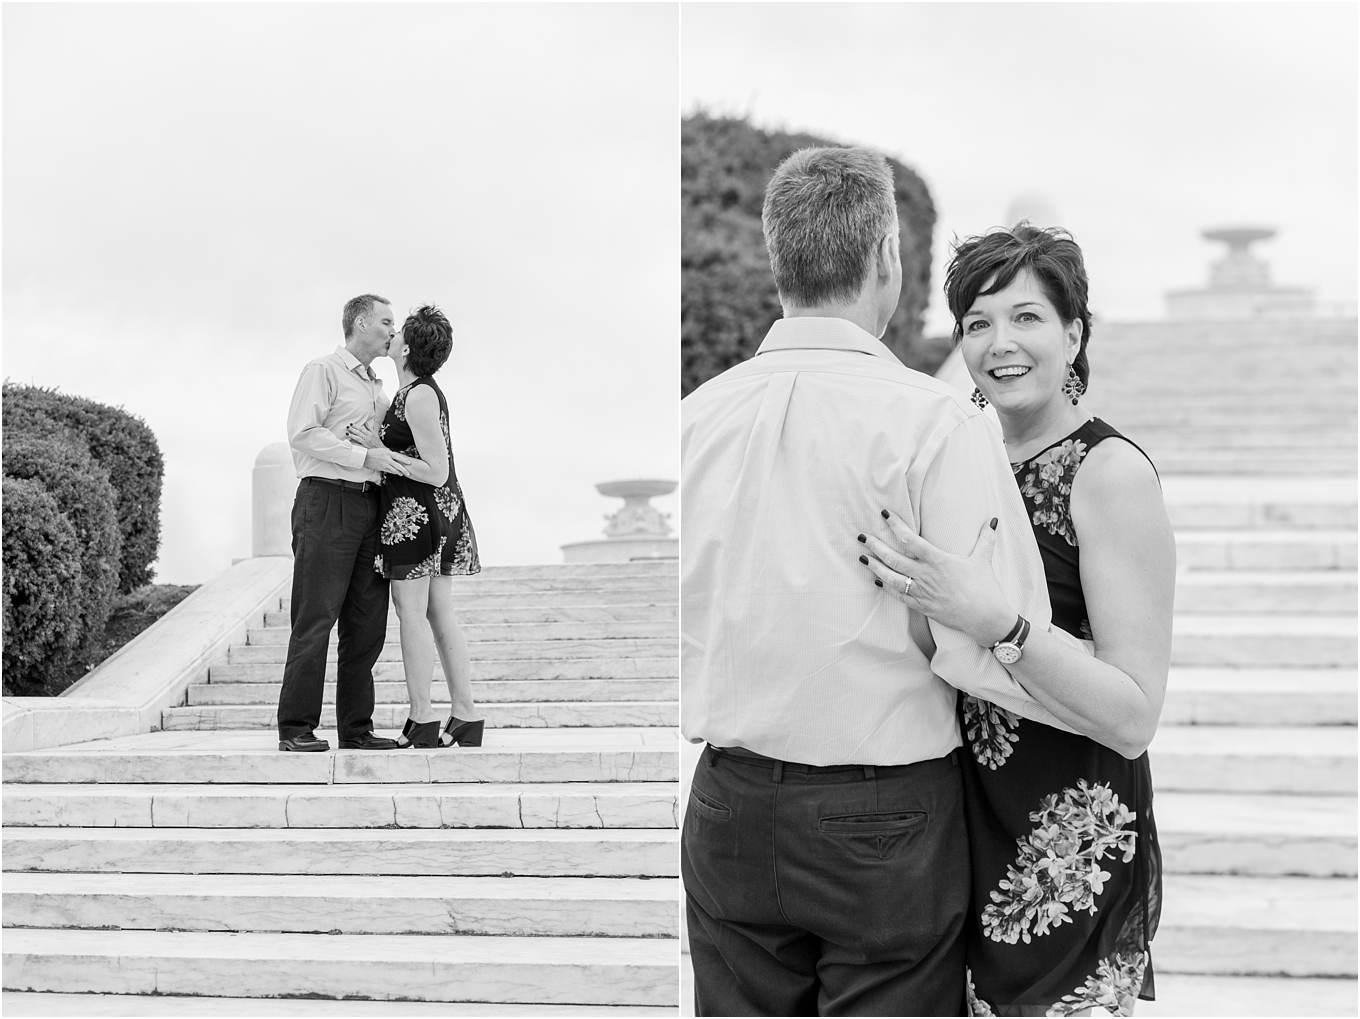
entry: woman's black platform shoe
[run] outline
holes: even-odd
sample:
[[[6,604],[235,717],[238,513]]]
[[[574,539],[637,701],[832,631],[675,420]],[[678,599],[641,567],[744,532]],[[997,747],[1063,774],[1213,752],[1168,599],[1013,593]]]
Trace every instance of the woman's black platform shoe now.
[[[456,745],[464,747],[480,747],[482,743],[484,727],[484,719],[472,721],[463,721],[451,715],[446,724],[439,742],[439,746],[448,747]]]
[[[408,718],[401,737],[397,740],[399,748],[435,748],[440,746],[440,728],[437,720],[424,723],[416,723]]]

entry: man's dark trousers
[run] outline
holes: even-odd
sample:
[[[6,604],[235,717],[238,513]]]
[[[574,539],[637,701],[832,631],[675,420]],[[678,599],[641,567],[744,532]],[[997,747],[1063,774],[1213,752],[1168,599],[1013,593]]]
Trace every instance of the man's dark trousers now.
[[[299,485],[292,513],[292,546],[295,558],[291,602],[291,631],[278,712],[279,737],[285,739],[315,730],[320,725],[329,635],[338,618],[337,729],[340,740],[358,739],[371,730],[375,696],[372,670],[385,642],[390,584],[374,570],[380,523],[380,500],[377,485],[343,484],[323,479],[303,478]]]
[[[970,896],[970,866],[959,769],[954,756],[904,766],[813,768],[707,747],[696,770],[683,827],[681,858],[695,985],[696,1013],[701,1016],[820,1015],[909,1016],[966,1015],[964,932]]]

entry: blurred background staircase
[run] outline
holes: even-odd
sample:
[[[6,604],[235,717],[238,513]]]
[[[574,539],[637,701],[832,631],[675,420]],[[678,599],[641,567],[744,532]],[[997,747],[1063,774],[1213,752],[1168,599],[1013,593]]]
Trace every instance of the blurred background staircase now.
[[[1299,319],[1290,321],[1097,324],[1091,346],[1092,388],[1083,403],[1141,445],[1158,465],[1177,542],[1178,564],[1173,658],[1161,728],[1150,749],[1157,818],[1166,867],[1162,926],[1153,944],[1159,1001],[1139,1004],[1138,1015],[1356,1015],[1356,321]]]
[[[456,583],[456,603],[474,657],[475,693],[488,725],[482,749],[278,754],[273,724],[289,629],[286,600],[188,694],[188,704],[164,711],[162,732],[4,756],[4,952],[6,1011],[12,1014],[142,1014],[163,997],[329,999],[291,1003],[287,1014],[325,1014],[343,998],[374,999],[363,1014],[411,1014],[409,1002],[442,1002],[443,1014],[675,1014],[677,998],[677,570],[672,562],[491,568]],[[394,736],[407,715],[394,615],[376,674],[376,727]],[[178,1015],[241,1007],[261,1015],[263,1004],[180,1001]],[[334,647],[321,734],[333,739]],[[436,667],[434,703],[447,712],[447,692]],[[134,996],[86,1002],[79,992]]]

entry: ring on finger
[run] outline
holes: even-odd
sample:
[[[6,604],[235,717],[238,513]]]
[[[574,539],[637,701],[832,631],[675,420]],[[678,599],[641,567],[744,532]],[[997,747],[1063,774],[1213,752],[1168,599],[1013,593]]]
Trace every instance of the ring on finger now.
[[[904,579],[903,594],[908,594],[915,579],[907,575]]]

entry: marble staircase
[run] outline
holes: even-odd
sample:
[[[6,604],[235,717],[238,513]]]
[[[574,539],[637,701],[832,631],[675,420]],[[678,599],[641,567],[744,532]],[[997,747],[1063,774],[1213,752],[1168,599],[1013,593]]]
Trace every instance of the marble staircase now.
[[[274,713],[287,637],[287,603],[268,613],[177,707],[164,710],[163,731],[4,756],[4,984],[7,1007],[60,1008],[57,991],[135,996],[194,995],[209,999],[367,999],[374,1015],[399,1002],[442,1002],[450,1014],[675,1014],[678,982],[676,564],[639,564],[496,568],[458,582],[458,607],[473,653],[477,697],[489,717],[484,747],[474,749],[281,755],[275,750]],[[395,630],[377,672],[378,731],[399,729],[407,705]]]

